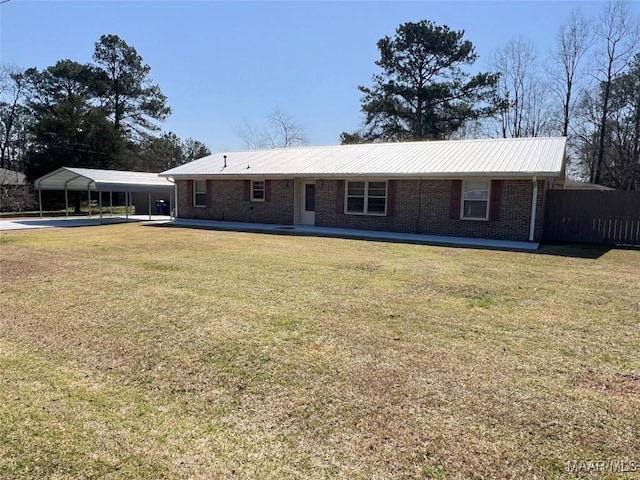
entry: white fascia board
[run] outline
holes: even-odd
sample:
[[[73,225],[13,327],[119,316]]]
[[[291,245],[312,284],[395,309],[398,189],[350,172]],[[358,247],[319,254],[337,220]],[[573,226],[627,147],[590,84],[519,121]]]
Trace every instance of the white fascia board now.
[[[215,180],[232,180],[243,179],[248,180],[253,178],[268,179],[283,179],[306,178],[329,179],[364,178],[407,179],[415,178],[416,179],[455,179],[471,177],[477,177],[501,179],[505,178],[516,179],[530,179],[535,176],[552,178],[560,176],[560,172],[454,172],[432,173],[399,173],[395,172],[379,173],[308,173],[302,172],[287,174],[278,174],[258,173],[237,174],[186,174],[166,176],[174,180],[200,180],[204,179]]]

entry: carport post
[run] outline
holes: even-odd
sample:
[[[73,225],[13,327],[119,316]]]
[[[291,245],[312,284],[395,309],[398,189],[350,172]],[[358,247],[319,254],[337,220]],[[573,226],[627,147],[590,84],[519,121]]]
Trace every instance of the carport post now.
[[[67,217],[69,216],[68,209],[68,191],[65,182],[65,216]]]
[[[113,216],[113,212],[112,197],[112,193],[110,190],[109,194],[110,204],[110,214],[111,218]]]
[[[125,216],[128,221],[129,208],[128,210],[129,200],[129,193],[127,192],[125,192]]]
[[[39,195],[39,202],[40,218],[43,218],[42,201],[42,197],[41,190],[40,188],[38,189]]]
[[[102,212],[102,193],[99,189],[98,192],[98,202],[100,214],[99,212],[100,222],[101,224],[102,222],[103,215]]]
[[[151,220],[151,192],[148,193],[148,197],[149,217],[150,222]]]

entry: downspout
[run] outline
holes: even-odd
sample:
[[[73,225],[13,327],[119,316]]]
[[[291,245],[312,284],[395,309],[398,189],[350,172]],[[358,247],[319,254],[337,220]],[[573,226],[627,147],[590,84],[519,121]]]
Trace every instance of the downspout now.
[[[537,176],[534,175],[532,180],[533,182],[533,192],[531,210],[530,226],[529,237],[529,241],[534,242],[535,233],[536,219],[537,207],[538,187]]]
[[[177,219],[179,215],[178,210],[179,201],[178,200],[178,188],[177,181],[174,177],[173,181],[174,183],[174,219]]]

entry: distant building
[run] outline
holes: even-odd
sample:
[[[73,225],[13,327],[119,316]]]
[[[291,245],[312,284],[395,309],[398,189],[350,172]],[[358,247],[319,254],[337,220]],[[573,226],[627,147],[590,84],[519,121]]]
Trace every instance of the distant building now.
[[[0,168],[0,211],[22,211],[33,206],[35,201],[25,175],[19,172],[7,169]]]

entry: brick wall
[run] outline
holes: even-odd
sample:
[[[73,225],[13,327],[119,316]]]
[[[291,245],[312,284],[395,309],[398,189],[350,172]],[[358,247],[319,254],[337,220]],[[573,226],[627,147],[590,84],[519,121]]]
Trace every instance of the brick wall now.
[[[396,180],[395,209],[388,216],[350,215],[337,212],[338,180],[316,180],[316,201],[315,224],[319,226],[410,233],[415,233],[525,241],[529,238],[530,217],[533,188],[531,180],[503,180],[500,201],[499,221],[482,221],[454,219],[450,218],[450,200],[454,183],[450,180]],[[245,200],[245,180],[208,180],[207,185],[207,207],[194,207],[192,193],[186,180],[178,180],[179,216],[183,218],[193,218],[257,223],[294,224],[294,180],[270,180],[270,202],[252,202]],[[538,181],[537,220],[535,234],[535,241],[542,239],[545,194],[544,181]]]
[[[396,189],[395,212],[387,216],[348,215],[336,211],[338,180],[323,180],[316,183],[316,225],[320,226],[414,233],[526,241],[529,237],[530,217],[533,186],[530,180],[504,180],[500,202],[500,213],[498,221],[484,221],[451,219],[449,209],[453,182],[449,180],[396,180]],[[535,240],[539,241],[542,237],[544,206],[544,181],[538,181],[537,217]]]
[[[207,207],[193,207],[193,194],[187,180],[178,180],[178,213],[180,218],[189,218],[256,223],[283,224],[293,224],[294,214],[294,189],[292,180],[268,180],[269,198],[263,202],[253,202],[245,199],[245,180],[207,180]]]

